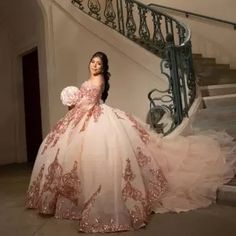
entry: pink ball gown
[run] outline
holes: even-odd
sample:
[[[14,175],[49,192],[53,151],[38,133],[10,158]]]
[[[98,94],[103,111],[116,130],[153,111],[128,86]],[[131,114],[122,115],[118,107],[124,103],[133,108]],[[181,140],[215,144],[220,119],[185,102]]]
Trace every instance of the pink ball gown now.
[[[78,91],[74,107],[57,123],[41,144],[33,170],[27,195],[26,204],[27,208],[37,209],[40,213],[53,215],[57,218],[63,218],[77,220],[79,225],[79,230],[85,232],[109,232],[138,229],[146,224],[151,213],[160,213],[169,211],[180,212],[207,206],[215,201],[217,188],[234,176],[233,163],[235,152],[231,137],[223,133],[199,134],[186,137],[179,136],[174,138],[163,138],[149,129],[147,125],[141,122],[133,116],[117,109],[112,108],[101,102],[102,89],[89,81],[85,81]]]

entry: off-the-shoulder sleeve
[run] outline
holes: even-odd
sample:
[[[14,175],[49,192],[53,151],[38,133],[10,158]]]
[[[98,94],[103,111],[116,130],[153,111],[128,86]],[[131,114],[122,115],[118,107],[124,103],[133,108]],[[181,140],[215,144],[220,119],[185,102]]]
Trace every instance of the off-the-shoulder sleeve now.
[[[80,103],[84,104],[89,105],[87,104],[92,105],[99,103],[100,103],[101,95],[103,91],[103,85],[99,86],[100,85],[95,85],[86,81],[81,87],[79,93],[79,103]]]

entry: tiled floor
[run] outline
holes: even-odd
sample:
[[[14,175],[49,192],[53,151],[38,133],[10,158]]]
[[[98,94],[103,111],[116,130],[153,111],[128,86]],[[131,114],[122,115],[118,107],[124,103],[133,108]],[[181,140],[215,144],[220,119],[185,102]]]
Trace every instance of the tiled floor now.
[[[1,166],[0,169],[0,234],[2,236],[72,236],[78,236],[78,228],[76,222],[65,220],[57,220],[54,218],[46,218],[39,216],[34,210],[28,210],[24,208],[24,199],[29,180],[31,169],[31,167],[24,164],[13,164],[15,165]],[[147,227],[138,231],[131,232],[115,233],[111,235],[134,236],[132,235],[182,236],[236,236],[236,207],[225,206],[221,205],[212,205],[211,207],[179,214],[171,213],[159,214],[153,215],[150,222]]]

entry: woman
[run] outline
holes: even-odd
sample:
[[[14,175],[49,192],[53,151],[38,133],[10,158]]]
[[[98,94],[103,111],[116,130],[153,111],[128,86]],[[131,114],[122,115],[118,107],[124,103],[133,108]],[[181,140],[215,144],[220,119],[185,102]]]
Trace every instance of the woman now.
[[[100,51],[93,55],[89,65],[90,73],[90,78],[81,85],[80,89],[73,87],[68,87],[63,90],[61,96],[63,104],[70,107],[68,113],[61,119],[47,136],[40,147],[33,171],[27,195],[27,207],[37,209],[40,213],[53,215],[57,218],[64,218],[78,220],[80,231],[89,232],[110,232],[136,229],[145,226],[152,211],[158,213],[169,211],[180,212],[207,206],[215,200],[217,188],[234,176],[232,162],[234,153],[232,140],[228,135],[220,133],[208,135],[195,135],[187,137],[180,136],[173,139],[161,138],[133,116],[117,109],[112,108],[104,104],[108,94],[109,84],[108,60],[105,54]],[[225,144],[223,149],[217,141],[222,138]]]

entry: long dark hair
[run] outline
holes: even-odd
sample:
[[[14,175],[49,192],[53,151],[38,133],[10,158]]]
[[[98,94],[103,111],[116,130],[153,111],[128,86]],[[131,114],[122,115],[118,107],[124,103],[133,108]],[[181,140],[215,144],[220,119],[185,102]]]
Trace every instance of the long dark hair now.
[[[91,58],[90,62],[91,62],[93,58],[98,57],[101,59],[102,63],[102,71],[99,73],[103,75],[104,79],[104,90],[102,94],[101,99],[102,99],[104,103],[105,102],[108,96],[108,93],[110,86],[109,82],[110,74],[108,70],[109,70],[108,59],[105,53],[99,51],[95,53]]]

